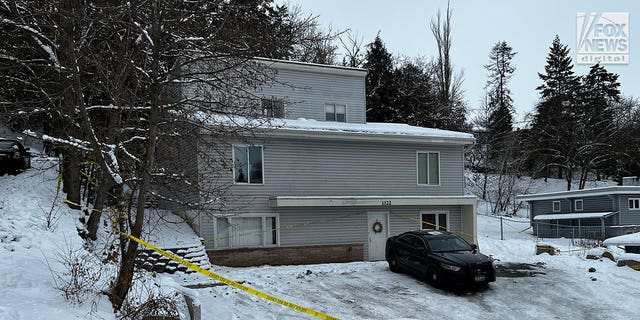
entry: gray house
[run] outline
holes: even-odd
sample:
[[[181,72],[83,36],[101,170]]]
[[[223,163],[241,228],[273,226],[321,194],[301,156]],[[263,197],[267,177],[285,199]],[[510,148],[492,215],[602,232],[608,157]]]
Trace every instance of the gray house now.
[[[224,206],[227,211],[205,214],[185,213],[193,218],[193,226],[203,239],[213,264],[238,266],[262,264],[284,264],[384,260],[385,242],[388,236],[410,230],[439,228],[459,233],[476,244],[476,197],[464,195],[463,162],[464,147],[473,143],[474,139],[470,134],[398,124],[366,123],[365,86],[366,71],[361,69],[272,60],[259,60],[276,71],[277,83],[262,88],[256,93],[270,102],[268,115],[274,118],[269,129],[241,139],[230,140],[220,156],[233,160],[233,166],[219,179],[201,179],[198,186],[202,191],[228,184],[232,200]],[[206,169],[207,163],[200,157],[196,166],[197,171]]]
[[[517,196],[518,200],[528,202],[530,209],[530,217],[533,228],[534,234],[540,237],[568,237],[602,239],[639,231],[640,227],[640,186],[613,186],[607,187],[569,191],[523,195]]]

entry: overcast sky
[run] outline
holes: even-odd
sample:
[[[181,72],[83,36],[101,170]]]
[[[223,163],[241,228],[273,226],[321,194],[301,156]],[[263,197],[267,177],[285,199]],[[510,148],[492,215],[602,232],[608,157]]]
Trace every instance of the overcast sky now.
[[[619,65],[604,65],[608,70],[619,74],[623,95],[640,96],[640,1],[556,0],[536,0],[524,1],[502,0],[451,0],[453,15],[452,21],[453,35],[452,59],[457,71],[463,70],[465,97],[471,109],[477,109],[483,96],[487,73],[483,66],[488,63],[488,55],[491,48],[496,42],[504,40],[513,47],[517,54],[514,59],[516,71],[510,83],[516,109],[516,121],[522,120],[526,114],[532,111],[539,96],[535,88],[541,84],[537,72],[543,72],[550,46],[556,34],[560,36],[561,41],[569,46],[575,66],[574,71],[579,74],[587,74],[589,65],[576,65],[577,30],[576,13],[581,12],[627,12],[629,16],[629,64]],[[447,5],[447,0],[432,0],[428,1],[408,0],[385,1],[379,0],[292,0],[279,2],[299,6],[304,13],[318,15],[323,26],[331,25],[334,30],[350,29],[364,39],[364,44],[372,42],[379,30],[387,48],[392,54],[413,57],[421,56],[431,58],[436,54],[434,39],[429,29],[429,22],[439,9],[444,13]]]

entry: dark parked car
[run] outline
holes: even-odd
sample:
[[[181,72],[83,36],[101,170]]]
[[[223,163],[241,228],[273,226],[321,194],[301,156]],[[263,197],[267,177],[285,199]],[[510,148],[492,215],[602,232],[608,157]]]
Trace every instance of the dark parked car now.
[[[389,237],[386,243],[386,257],[391,271],[396,272],[404,271],[415,275],[436,286],[485,286],[490,282],[495,281],[495,271],[492,258],[480,253],[475,245],[470,244],[460,236],[449,232],[430,230],[416,230]]]
[[[21,142],[17,140],[0,139],[0,174],[10,173],[13,174],[23,171],[31,167],[31,155],[28,148],[25,148]]]

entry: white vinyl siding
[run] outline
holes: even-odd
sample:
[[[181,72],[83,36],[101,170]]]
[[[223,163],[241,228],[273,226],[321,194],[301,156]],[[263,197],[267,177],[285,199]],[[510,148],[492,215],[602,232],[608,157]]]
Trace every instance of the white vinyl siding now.
[[[439,152],[417,152],[417,181],[418,185],[432,185],[436,186],[440,184],[440,156]]]

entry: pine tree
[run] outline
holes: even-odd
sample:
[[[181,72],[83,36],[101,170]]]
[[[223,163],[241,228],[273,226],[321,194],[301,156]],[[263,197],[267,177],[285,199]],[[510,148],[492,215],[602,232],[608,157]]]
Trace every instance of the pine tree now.
[[[400,66],[394,70],[397,88],[397,96],[395,101],[398,111],[396,121],[416,126],[433,127],[438,121],[438,117],[441,116],[438,112],[439,108],[438,101],[435,91],[435,83],[429,71],[429,65],[419,60],[412,62],[405,62]]]
[[[368,71],[365,82],[366,88],[367,122],[392,122],[396,118],[397,112],[394,107],[394,100],[396,96],[396,89],[393,71],[393,60],[392,56],[387,50],[378,33],[373,42],[368,45],[368,49],[366,53],[366,59],[364,66]]]
[[[580,169],[579,189],[584,188],[588,173],[592,170],[602,171],[614,165],[612,161],[614,156],[613,141],[616,129],[614,125],[614,103],[620,102],[620,92],[617,74],[610,73],[602,66],[596,64],[590,68],[590,72],[585,76],[581,78],[581,87],[579,100],[580,104],[576,131],[579,135],[578,143],[581,147],[577,158]]]
[[[567,46],[561,43],[559,37],[556,35],[546,60],[545,73],[539,73],[539,77],[544,83],[536,88],[540,93],[541,99],[536,107],[536,113],[533,121],[530,145],[533,151],[532,155],[537,163],[536,168],[546,173],[545,176],[549,176],[552,170],[556,170],[560,178],[564,172],[567,180],[567,189],[571,189],[572,174],[575,167],[574,161],[577,150],[573,128],[576,126],[576,114],[578,110],[576,101],[579,84],[579,78],[574,74],[572,60]]]
[[[492,48],[489,56],[491,62],[484,66],[490,73],[485,89],[488,89],[488,102],[489,116],[487,126],[487,137],[489,145],[489,152],[488,159],[495,167],[499,157],[508,160],[500,155],[510,154],[505,149],[510,143],[512,137],[513,127],[513,101],[508,85],[508,81],[514,73],[515,69],[511,62],[516,53],[504,40],[495,44]]]

